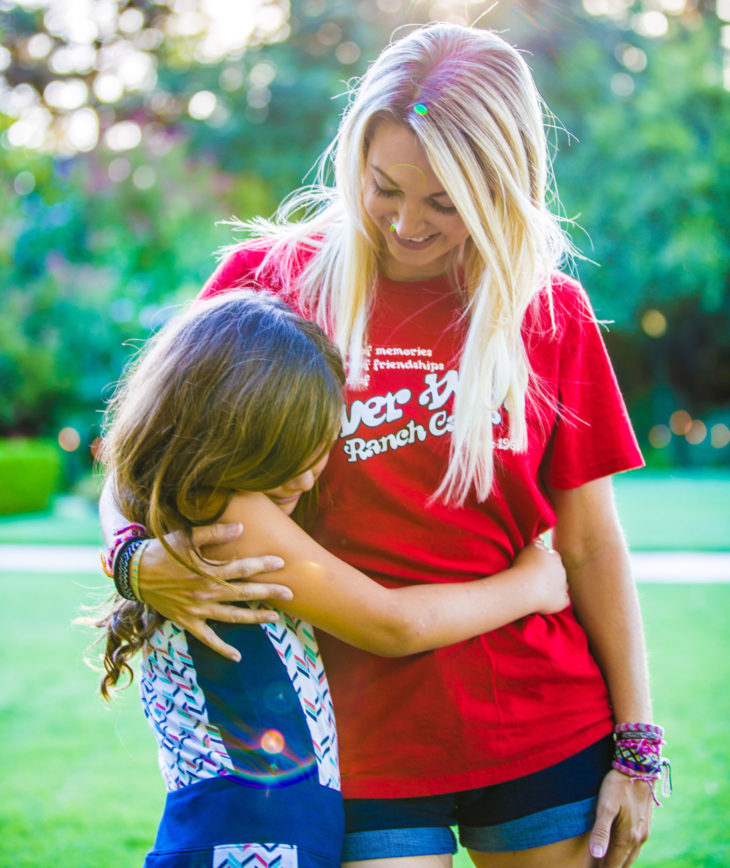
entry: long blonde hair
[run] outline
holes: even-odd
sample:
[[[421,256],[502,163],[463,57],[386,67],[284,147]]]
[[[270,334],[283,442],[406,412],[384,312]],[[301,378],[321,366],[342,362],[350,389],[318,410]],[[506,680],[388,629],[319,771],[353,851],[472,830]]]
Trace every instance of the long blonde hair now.
[[[468,330],[461,359],[448,470],[434,496],[461,505],[473,486],[480,501],[488,498],[494,475],[492,411],[504,405],[509,415],[509,440],[516,451],[527,449],[526,405],[532,380],[521,331],[525,313],[538,292],[545,291],[551,311],[550,276],[572,250],[559,218],[550,212],[545,201],[553,179],[545,132],[545,107],[522,55],[501,37],[488,31],[440,23],[417,29],[386,48],[354,90],[334,141],[322,157],[316,183],[295,193],[282,206],[274,220],[241,224],[251,233],[274,241],[263,267],[276,267],[284,284],[298,250],[307,245],[315,251],[293,287],[311,315],[332,335],[348,361],[348,381],[356,385],[362,372],[368,316],[384,241],[362,206],[368,142],[378,121],[385,118],[404,124],[416,135],[431,165],[471,235],[453,254],[450,273],[463,291]],[[330,165],[334,168],[334,187],[326,184]],[[412,110],[420,102],[428,108],[425,114]]]

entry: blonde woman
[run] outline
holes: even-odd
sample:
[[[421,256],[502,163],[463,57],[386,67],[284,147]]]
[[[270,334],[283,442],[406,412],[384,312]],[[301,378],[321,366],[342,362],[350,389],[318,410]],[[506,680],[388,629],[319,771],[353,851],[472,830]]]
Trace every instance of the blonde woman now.
[[[355,90],[317,184],[294,195],[275,221],[247,226],[254,238],[231,251],[203,290],[207,296],[256,279],[327,330],[347,357],[348,381],[341,431],[325,473],[314,537],[329,550],[387,586],[468,580],[504,569],[526,545],[547,530],[567,569],[573,607],[553,616],[531,616],[467,642],[397,661],[375,656],[322,634],[320,641],[337,713],[346,813],[345,862],[396,868],[448,866],[454,851],[453,825],[476,866],[629,866],[648,835],[654,784],[662,769],[660,727],[653,728],[640,615],[625,544],[613,503],[610,475],[641,465],[641,457],[589,303],[580,285],[557,271],[570,246],[546,204],[550,178],[541,101],[523,56],[494,33],[438,23],[412,32],[385,49]],[[220,618],[239,589],[221,590],[189,573],[173,592],[168,577],[182,575],[158,544],[151,544],[141,564],[140,587],[147,602],[225,653],[205,619]],[[273,562],[250,560],[221,566],[220,577],[241,576]],[[101,513],[108,532],[123,521],[106,496]],[[325,184],[328,163],[334,166],[334,185]],[[267,587],[253,586],[248,593],[263,596]]]

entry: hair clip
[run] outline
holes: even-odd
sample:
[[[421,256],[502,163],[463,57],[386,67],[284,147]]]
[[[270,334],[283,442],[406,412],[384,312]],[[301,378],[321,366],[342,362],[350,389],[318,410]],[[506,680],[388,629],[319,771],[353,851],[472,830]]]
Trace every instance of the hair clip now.
[[[420,102],[413,105],[413,111],[420,115],[426,115],[428,112],[428,108],[425,103],[420,103]]]

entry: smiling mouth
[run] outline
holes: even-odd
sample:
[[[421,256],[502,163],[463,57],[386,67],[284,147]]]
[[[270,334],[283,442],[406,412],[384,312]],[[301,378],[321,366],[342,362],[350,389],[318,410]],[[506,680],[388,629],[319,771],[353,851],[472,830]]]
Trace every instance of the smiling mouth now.
[[[397,231],[389,233],[399,245],[407,249],[416,250],[420,250],[425,248],[431,244],[437,237],[438,233],[431,234],[431,235],[407,238],[400,236]]]

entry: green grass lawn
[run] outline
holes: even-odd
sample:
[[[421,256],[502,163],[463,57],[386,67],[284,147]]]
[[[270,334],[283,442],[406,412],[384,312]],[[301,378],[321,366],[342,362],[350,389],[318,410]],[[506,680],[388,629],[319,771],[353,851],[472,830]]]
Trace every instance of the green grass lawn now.
[[[125,868],[139,865],[154,836],[164,794],[157,768],[153,737],[142,717],[134,686],[109,708],[96,695],[96,675],[81,663],[81,654],[88,642],[88,632],[69,626],[92,587],[104,587],[104,578],[0,573],[0,657],[3,661],[3,688],[0,694],[0,744],[3,785],[0,789],[0,865],[24,868],[52,865],[56,868]],[[727,626],[730,603],[730,585],[649,585],[640,587],[654,683],[656,718],[666,727],[670,743],[666,751],[673,764],[675,793],[656,814],[654,835],[636,864],[642,868],[721,868],[730,865],[727,819],[730,814],[730,751],[728,747],[728,722],[730,718],[730,635]],[[457,863],[465,868],[469,861],[460,853]]]
[[[633,550],[730,550],[730,471],[655,471],[644,469],[618,476],[615,480],[616,499],[629,542]],[[79,544],[100,544],[101,538],[95,506],[80,498],[58,497],[50,511],[35,514],[0,516],[0,543]]]

